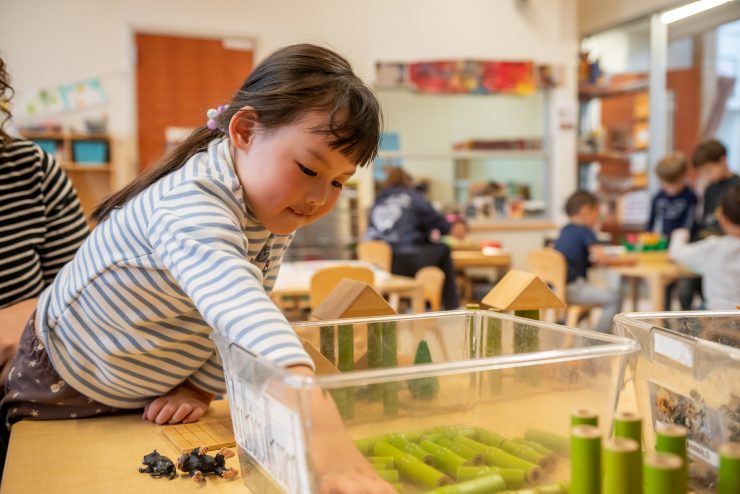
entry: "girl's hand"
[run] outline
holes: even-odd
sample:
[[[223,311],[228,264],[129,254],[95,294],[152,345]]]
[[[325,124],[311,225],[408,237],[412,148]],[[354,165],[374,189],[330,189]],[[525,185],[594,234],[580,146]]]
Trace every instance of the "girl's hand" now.
[[[310,443],[310,461],[317,480],[319,494],[396,494],[395,489],[377,475],[368,461],[355,446],[345,428],[331,395],[317,387],[313,392],[312,401],[313,425],[312,435],[309,439]],[[293,366],[290,370],[306,375],[314,374],[309,367]]]
[[[145,406],[142,418],[160,425],[165,424],[188,423],[195,422],[205,414],[214,396],[185,382],[177,386],[164,395],[154,400]]]

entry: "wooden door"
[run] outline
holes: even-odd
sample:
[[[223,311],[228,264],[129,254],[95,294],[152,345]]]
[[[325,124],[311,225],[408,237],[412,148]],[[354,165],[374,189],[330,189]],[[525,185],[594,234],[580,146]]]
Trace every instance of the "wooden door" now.
[[[248,40],[231,40],[196,38],[136,33],[137,60],[136,73],[139,171],[143,171],[157,161],[165,152],[165,131],[168,126],[193,128],[207,123],[206,110],[228,102],[244,81],[252,68],[253,56]]]

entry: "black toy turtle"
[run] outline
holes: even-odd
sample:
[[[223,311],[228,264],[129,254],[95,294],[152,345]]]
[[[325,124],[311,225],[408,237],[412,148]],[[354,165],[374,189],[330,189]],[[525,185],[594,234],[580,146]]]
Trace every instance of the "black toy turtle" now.
[[[153,478],[157,478],[167,476],[170,481],[177,475],[175,465],[168,457],[160,455],[155,449],[153,452],[148,454],[143,457],[142,464],[146,466],[146,468],[139,468],[139,473],[148,473]]]
[[[224,479],[228,480],[232,479],[238,475],[238,470],[231,468],[225,467],[225,459],[234,456],[234,452],[222,447],[214,457],[206,454],[208,450],[206,447],[194,448],[190,453],[184,453],[176,461],[177,467],[180,471],[187,472],[197,484],[203,484],[205,474],[213,473]]]

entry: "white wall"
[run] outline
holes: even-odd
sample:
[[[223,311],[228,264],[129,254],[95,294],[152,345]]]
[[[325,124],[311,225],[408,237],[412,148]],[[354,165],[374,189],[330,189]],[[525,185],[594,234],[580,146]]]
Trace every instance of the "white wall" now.
[[[175,34],[213,36],[245,36],[254,39],[257,60],[284,44],[306,41],[328,44],[347,56],[362,77],[371,82],[375,60],[404,61],[454,58],[505,59],[530,59],[564,66],[565,85],[553,94],[554,166],[551,192],[556,199],[570,193],[575,185],[575,136],[572,129],[559,129],[560,120],[572,120],[576,113],[575,65],[577,49],[575,18],[575,0],[459,0],[454,3],[424,0],[375,0],[371,2],[355,0],[210,0],[71,0],[59,2],[44,0],[4,0],[0,20],[0,45],[11,71],[19,100],[39,88],[77,81],[89,77],[101,77],[108,97],[109,126],[117,141],[117,158],[131,174],[135,168],[135,122],[132,68],[132,34],[135,30]]]

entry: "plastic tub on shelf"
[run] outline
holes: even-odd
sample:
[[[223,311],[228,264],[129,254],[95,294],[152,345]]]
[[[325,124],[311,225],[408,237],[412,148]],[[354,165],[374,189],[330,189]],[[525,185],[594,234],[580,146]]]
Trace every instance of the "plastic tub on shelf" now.
[[[693,487],[700,492],[711,492],[719,462],[717,451],[720,445],[727,442],[740,442],[740,311],[697,311],[693,312],[668,312],[619,314],[614,318],[618,333],[636,340],[641,345],[641,351],[632,368],[636,403],[645,423],[643,438],[646,451],[655,450],[655,430],[663,425],[678,424],[688,428],[688,447],[691,463],[689,473]]]
[[[301,323],[293,325],[298,335],[315,350],[321,348],[321,328],[335,328],[334,333],[343,335],[343,341],[334,340],[333,351],[324,345],[324,354],[343,361],[343,368],[352,360],[356,369],[308,377],[294,374],[218,335],[213,335],[223,362],[233,423],[244,481],[253,492],[316,493],[307,443],[312,432],[310,397],[315,385],[331,392],[343,413],[345,426],[354,439],[446,426],[481,427],[512,439],[534,428],[568,437],[570,411],[579,406],[599,412],[603,424],[610,424],[627,361],[638,353],[638,345],[629,339],[514,317],[489,311],[452,311],[439,313]],[[375,361],[376,330],[385,335],[396,333],[394,354],[397,366],[367,369],[368,361]],[[427,342],[433,363],[413,365],[414,357],[421,341]],[[569,470],[565,460],[542,481],[567,480]],[[352,344],[354,359],[343,359],[349,340]],[[404,483],[406,494],[427,491]],[[341,356],[335,353],[339,344],[345,345]],[[369,342],[371,357],[367,357]]]

